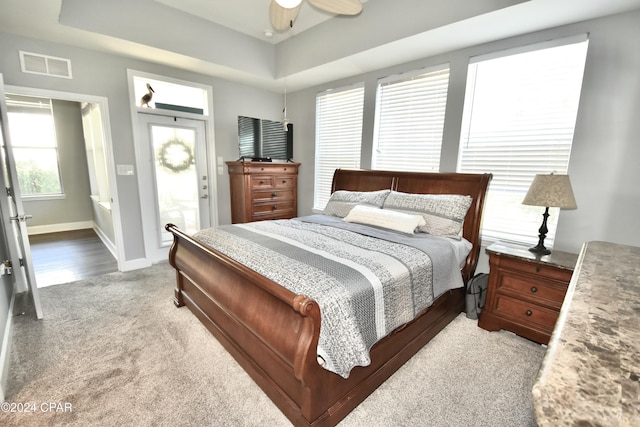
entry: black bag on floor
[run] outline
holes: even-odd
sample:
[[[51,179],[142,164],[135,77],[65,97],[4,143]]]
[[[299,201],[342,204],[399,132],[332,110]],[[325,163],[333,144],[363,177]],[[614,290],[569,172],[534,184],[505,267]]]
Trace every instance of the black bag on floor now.
[[[467,285],[465,303],[466,301],[466,316],[470,319],[478,319],[479,316],[485,304],[489,275],[485,273],[479,273],[470,279]]]

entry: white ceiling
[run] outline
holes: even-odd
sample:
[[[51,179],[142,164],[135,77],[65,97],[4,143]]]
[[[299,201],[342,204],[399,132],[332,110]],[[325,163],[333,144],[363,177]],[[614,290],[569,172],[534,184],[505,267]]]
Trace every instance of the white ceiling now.
[[[291,91],[478,44],[607,15],[640,9],[640,0],[370,0],[357,17],[331,17],[305,3],[291,31],[268,38],[263,33],[271,29],[268,16],[269,0],[0,0],[0,33],[5,32],[47,41],[128,56],[281,92],[285,82]]]

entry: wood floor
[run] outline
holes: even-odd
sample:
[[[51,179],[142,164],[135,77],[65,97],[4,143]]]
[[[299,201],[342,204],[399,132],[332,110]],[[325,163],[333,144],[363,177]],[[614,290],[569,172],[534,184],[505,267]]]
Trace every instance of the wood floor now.
[[[37,284],[39,288],[78,280],[118,271],[117,261],[92,229],[87,229],[55,233],[43,234],[29,236],[33,262]]]

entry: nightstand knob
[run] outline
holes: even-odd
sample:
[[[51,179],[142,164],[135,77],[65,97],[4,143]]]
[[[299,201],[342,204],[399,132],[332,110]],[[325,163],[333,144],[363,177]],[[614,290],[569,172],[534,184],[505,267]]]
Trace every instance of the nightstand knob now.
[[[532,293],[536,293],[537,291],[537,287],[532,287],[531,290]]]
[[[525,314],[528,316],[531,316],[532,315],[532,311],[531,310],[527,310]]]
[[[541,268],[540,267],[536,267],[536,272],[540,272],[541,270]]]
[[[272,208],[272,210],[277,210],[277,205],[273,205]]]
[[[272,197],[277,197],[277,192],[273,192],[272,195]]]

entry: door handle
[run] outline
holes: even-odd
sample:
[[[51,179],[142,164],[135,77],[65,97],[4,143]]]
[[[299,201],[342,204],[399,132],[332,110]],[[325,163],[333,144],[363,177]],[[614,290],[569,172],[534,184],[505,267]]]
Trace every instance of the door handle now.
[[[204,195],[200,197],[203,199],[207,199],[208,197],[207,193],[206,195],[205,193]]]
[[[22,222],[26,222],[26,220],[30,219],[34,216],[26,214],[25,214],[21,215],[17,215],[10,217],[10,220],[15,221]]]

